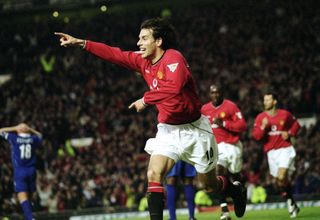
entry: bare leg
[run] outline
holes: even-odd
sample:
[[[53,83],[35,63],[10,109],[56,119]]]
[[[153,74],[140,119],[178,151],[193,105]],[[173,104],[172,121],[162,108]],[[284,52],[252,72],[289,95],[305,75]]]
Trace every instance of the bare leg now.
[[[223,187],[224,186],[222,181],[218,178],[217,178],[216,174],[216,170],[215,168],[213,169],[207,173],[203,174],[204,173],[199,173],[198,176],[199,181],[203,184],[205,190],[209,192],[220,193],[218,192],[222,191]]]

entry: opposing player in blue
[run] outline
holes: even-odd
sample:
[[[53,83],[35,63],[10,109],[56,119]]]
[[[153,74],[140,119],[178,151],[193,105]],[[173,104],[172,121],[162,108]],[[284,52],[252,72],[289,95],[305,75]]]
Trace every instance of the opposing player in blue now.
[[[35,219],[32,212],[32,207],[31,203],[28,198],[29,194],[36,191],[36,170],[35,166],[36,160],[35,150],[39,145],[41,143],[42,137],[41,133],[29,127],[27,124],[22,123],[16,126],[0,128],[0,136],[9,142],[11,149],[11,156],[13,165],[14,173],[14,186],[26,220],[31,220]]]
[[[195,220],[194,214],[195,206],[195,189],[193,185],[193,180],[194,178],[197,174],[195,169],[194,166],[183,161],[178,161],[173,167],[167,176],[167,183],[166,187],[167,191],[167,205],[169,212],[170,220],[176,220],[176,207],[177,193],[178,195],[177,188],[177,184],[180,178],[180,180],[182,180],[184,186],[184,190],[185,196],[187,202],[189,214],[189,219],[191,220]]]

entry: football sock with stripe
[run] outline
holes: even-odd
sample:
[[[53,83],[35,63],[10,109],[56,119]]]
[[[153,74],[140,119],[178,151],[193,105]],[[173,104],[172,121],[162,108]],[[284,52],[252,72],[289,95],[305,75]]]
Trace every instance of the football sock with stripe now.
[[[148,207],[150,216],[150,220],[163,220],[164,198],[165,200],[164,191],[164,187],[160,184],[162,183],[154,182],[149,182],[148,185],[147,193]]]

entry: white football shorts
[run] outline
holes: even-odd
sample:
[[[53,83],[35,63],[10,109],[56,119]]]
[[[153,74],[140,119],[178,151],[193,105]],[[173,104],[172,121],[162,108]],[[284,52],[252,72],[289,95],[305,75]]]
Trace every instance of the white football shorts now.
[[[271,176],[277,177],[278,175],[278,169],[281,168],[287,168],[288,170],[288,175],[291,175],[295,170],[294,161],[296,154],[296,152],[293,146],[288,146],[290,147],[287,147],[271,150],[267,153],[268,161]]]
[[[243,147],[242,143],[239,141],[234,144],[230,144],[228,143],[222,142],[218,144],[218,153],[219,151],[218,158],[218,164],[226,168],[231,173],[238,173],[241,171],[242,167],[242,157]]]
[[[176,162],[182,160],[191,164],[194,166],[198,173],[206,173],[216,167],[218,157],[218,153],[216,141],[214,137],[210,123],[207,117],[202,116],[196,121],[191,123],[178,125],[172,125],[161,123],[157,124],[158,131],[155,138],[151,138],[146,142],[145,151],[151,155],[163,155],[172,159]]]

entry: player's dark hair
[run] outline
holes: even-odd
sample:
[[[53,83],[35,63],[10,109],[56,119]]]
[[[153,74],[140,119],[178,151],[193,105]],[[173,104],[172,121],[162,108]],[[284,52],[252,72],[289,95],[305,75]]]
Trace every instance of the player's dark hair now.
[[[165,50],[170,48],[175,49],[177,48],[177,37],[174,26],[172,24],[171,25],[167,19],[159,18],[154,18],[146,20],[141,24],[140,29],[150,29],[153,31],[152,34],[155,39],[157,39],[161,38],[162,40],[162,44],[161,48]]]
[[[213,88],[216,88],[219,92],[222,97],[224,94],[224,86],[220,83],[214,83],[216,84],[211,84],[210,87],[210,91],[212,87]]]
[[[264,95],[272,95],[272,96],[274,100],[278,100],[278,96],[275,90],[273,89],[267,89],[264,93]]]

